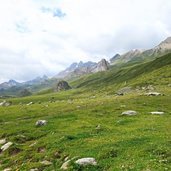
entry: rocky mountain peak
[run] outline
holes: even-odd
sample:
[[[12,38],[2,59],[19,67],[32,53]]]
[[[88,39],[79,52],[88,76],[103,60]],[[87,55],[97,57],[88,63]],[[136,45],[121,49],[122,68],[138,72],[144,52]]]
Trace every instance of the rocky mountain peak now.
[[[97,63],[96,67],[91,71],[94,72],[98,72],[105,71],[109,69],[109,63],[105,60],[107,59],[102,59],[101,61]]]

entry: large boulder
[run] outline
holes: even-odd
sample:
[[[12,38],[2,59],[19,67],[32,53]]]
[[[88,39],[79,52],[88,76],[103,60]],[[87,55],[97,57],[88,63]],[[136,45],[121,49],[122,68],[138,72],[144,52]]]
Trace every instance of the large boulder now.
[[[59,81],[57,84],[56,89],[54,90],[58,91],[62,91],[71,89],[70,84],[69,86],[68,82],[64,81]]]
[[[91,165],[95,165],[93,166],[97,165],[97,163],[95,159],[93,158],[80,158],[82,159],[78,159],[75,163],[82,166]]]

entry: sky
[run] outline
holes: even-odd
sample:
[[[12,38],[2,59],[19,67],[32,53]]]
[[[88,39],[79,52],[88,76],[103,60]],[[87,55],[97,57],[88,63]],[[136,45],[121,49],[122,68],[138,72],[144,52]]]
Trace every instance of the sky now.
[[[170,20],[171,14],[171,0],[0,0],[1,3],[0,8],[0,82],[6,81],[10,79],[14,79],[18,81],[26,81],[45,74],[51,77],[55,75],[60,71],[64,69],[72,63],[81,61],[81,60],[85,62],[90,60],[96,62],[103,58],[109,59],[117,53],[121,54],[133,49],[149,49],[155,46],[168,37],[171,36],[171,24]]]

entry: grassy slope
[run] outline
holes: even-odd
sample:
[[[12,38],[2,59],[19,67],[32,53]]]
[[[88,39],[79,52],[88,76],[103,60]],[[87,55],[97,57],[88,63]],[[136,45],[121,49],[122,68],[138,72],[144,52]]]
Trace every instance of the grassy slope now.
[[[52,171],[55,167],[58,171],[66,156],[73,157],[95,157],[98,163],[98,167],[93,167],[77,168],[79,167],[71,163],[70,170],[104,171],[123,170],[160,170],[171,170],[171,133],[170,129],[171,113],[171,108],[170,104],[171,98],[171,88],[166,85],[170,82],[171,61],[170,54],[155,61],[137,66],[128,66],[119,71],[117,68],[105,73],[100,73],[82,78],[77,81],[72,82],[72,85],[80,87],[79,89],[75,89],[65,92],[11,99],[14,105],[9,107],[0,107],[0,138],[6,138],[15,144],[4,153],[0,154],[0,170],[9,167],[23,171],[33,168],[39,168],[39,170]],[[155,88],[163,92],[168,96],[154,97],[140,96],[138,92],[119,97],[113,95],[113,91],[124,85],[126,79],[128,85],[134,86],[154,83]],[[131,117],[126,117],[119,115],[126,110],[137,110],[139,115]],[[46,119],[49,123],[43,127],[35,127],[35,122],[39,119]],[[150,111],[164,111],[165,115],[161,116],[149,115]],[[44,166],[39,162],[44,160],[48,160],[54,163],[50,166]],[[59,158],[54,156],[57,151],[60,152]],[[27,107],[27,105],[30,101],[36,103]],[[101,129],[95,129],[100,124]],[[36,142],[32,147],[30,145]]]

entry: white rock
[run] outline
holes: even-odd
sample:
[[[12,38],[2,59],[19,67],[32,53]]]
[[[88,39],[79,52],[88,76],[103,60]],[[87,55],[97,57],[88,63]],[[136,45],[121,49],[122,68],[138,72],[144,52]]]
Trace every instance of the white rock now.
[[[138,113],[135,111],[130,110],[122,112],[122,115],[126,115],[131,116],[132,115],[136,115]]]
[[[145,95],[150,96],[161,96],[163,94],[156,92],[148,92],[150,93],[146,93]]]
[[[11,171],[13,169],[9,168],[7,168],[2,171]]]
[[[33,104],[33,102],[30,102],[26,105],[28,106]]]
[[[38,169],[36,168],[32,169],[29,170],[31,171],[38,171]]]
[[[6,143],[6,139],[1,139],[0,141],[0,145],[2,145]]]
[[[151,114],[156,115],[163,115],[164,113],[165,112],[160,112],[156,111],[154,112],[150,112]]]
[[[83,166],[90,165],[97,165],[97,163],[95,159],[93,158],[80,158],[82,159],[78,159],[75,163]]]
[[[43,126],[47,124],[47,121],[45,120],[38,120],[35,125],[38,126]]]
[[[40,163],[47,166],[52,164],[52,162],[46,160],[41,162]]]
[[[68,160],[62,164],[61,169],[66,170],[68,169],[69,164],[71,160]]]
[[[1,147],[2,152],[3,151],[4,151],[8,149],[13,143],[11,142],[9,142],[5,144]]]

